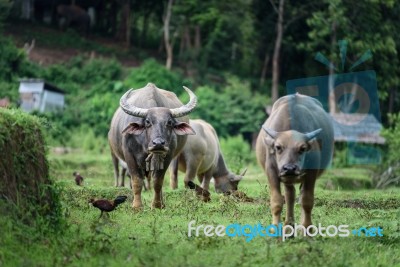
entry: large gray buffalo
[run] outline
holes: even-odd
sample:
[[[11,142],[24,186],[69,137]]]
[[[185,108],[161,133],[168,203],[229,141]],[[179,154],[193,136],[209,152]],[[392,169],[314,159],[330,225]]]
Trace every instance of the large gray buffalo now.
[[[172,189],[177,189],[177,173],[178,169],[185,173],[184,184],[188,187],[188,182],[193,180],[197,175],[202,184],[201,187],[208,191],[210,180],[214,176],[215,184],[215,188],[217,192],[226,193],[237,190],[239,181],[242,179],[245,172],[241,175],[234,174],[228,170],[223,157],[221,151],[217,134],[213,127],[208,123],[202,120],[190,120],[190,126],[195,130],[196,135],[188,137],[186,145],[180,155],[171,163],[171,175],[170,179]]]
[[[278,225],[280,221],[282,208],[284,204],[280,184],[283,183],[285,190],[285,201],[287,205],[285,224],[294,225],[295,183],[300,183],[301,192],[300,201],[302,208],[302,225],[306,227],[312,224],[311,214],[314,203],[314,188],[316,180],[328,166],[331,160],[333,151],[333,127],[330,118],[323,109],[321,103],[315,99],[304,95],[297,94],[286,96],[279,99],[274,103],[270,116],[263,125],[258,137],[256,145],[256,152],[258,161],[268,177],[270,192],[270,205],[273,219],[271,223]]]
[[[123,95],[120,101],[120,106],[115,113],[113,118],[108,136],[114,168],[114,175],[119,176],[118,166],[120,160],[126,163],[131,178],[134,197],[132,208],[142,208],[141,192],[143,180],[150,172],[154,179],[154,198],[151,207],[160,208],[164,207],[162,195],[162,186],[165,173],[171,161],[182,149],[187,139],[187,135],[191,135],[195,134],[194,130],[189,126],[187,115],[196,107],[197,99],[193,92],[184,86],[190,97],[189,101],[185,106],[181,103],[174,93],[158,88],[153,84],[149,83],[143,88],[135,90],[131,89]]]

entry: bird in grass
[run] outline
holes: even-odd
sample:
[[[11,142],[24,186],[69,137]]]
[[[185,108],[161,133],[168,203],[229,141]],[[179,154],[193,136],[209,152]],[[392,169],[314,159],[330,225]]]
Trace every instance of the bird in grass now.
[[[197,185],[194,182],[190,181],[188,183],[189,188],[193,190],[195,190],[197,196],[203,200],[205,202],[207,202],[211,200],[209,191],[208,191]]]
[[[73,172],[73,175],[75,178],[76,185],[81,186],[83,185],[83,181],[84,179],[80,174],[79,172]]]
[[[103,212],[110,212],[114,210],[117,206],[126,201],[127,197],[128,196],[119,196],[115,198],[115,200],[100,199],[96,200],[94,199],[90,199],[89,203],[90,203],[95,207],[101,210],[101,214],[99,218],[100,218],[103,216]]]

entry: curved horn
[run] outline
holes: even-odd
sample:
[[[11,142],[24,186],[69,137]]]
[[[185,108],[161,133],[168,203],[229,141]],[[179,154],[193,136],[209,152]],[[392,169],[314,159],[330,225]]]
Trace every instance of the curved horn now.
[[[197,103],[197,98],[195,94],[188,88],[184,86],[183,87],[186,91],[189,94],[190,98],[189,102],[185,105],[181,107],[177,108],[171,109],[171,113],[173,118],[177,118],[182,117],[190,113],[195,107]]]
[[[242,180],[243,178],[243,176],[237,175],[236,175],[232,178],[230,178],[230,182],[238,182]]]
[[[308,141],[316,137],[322,130],[321,128],[320,128],[316,130],[305,134],[306,138],[307,142]]]
[[[128,91],[121,97],[120,102],[120,106],[124,112],[130,115],[137,117],[145,118],[147,116],[148,110],[149,109],[145,109],[137,107],[128,103],[127,100],[129,99],[131,92],[135,89],[131,89]]]
[[[244,168],[246,169],[242,172],[243,173],[239,175],[241,176],[244,176],[246,173],[248,168]]]
[[[278,133],[279,132],[274,131],[274,130],[267,128],[263,125],[262,127],[265,132],[271,137],[274,139],[277,137]]]

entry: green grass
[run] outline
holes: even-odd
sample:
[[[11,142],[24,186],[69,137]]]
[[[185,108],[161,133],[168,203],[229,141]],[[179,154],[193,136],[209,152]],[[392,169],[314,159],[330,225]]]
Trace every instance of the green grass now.
[[[169,189],[169,180],[167,175],[164,185],[166,209],[153,211],[150,207],[153,192],[143,192],[144,208],[140,213],[131,209],[132,195],[130,188],[113,188],[114,183],[111,162],[108,155],[91,155],[76,153],[64,155],[51,155],[49,159],[51,164],[51,175],[63,189],[61,197],[67,225],[63,231],[54,233],[38,232],[34,229],[17,224],[7,217],[0,217],[0,225],[5,226],[0,232],[0,266],[193,266],[400,266],[400,209],[399,188],[392,188],[385,190],[363,189],[362,186],[352,189],[352,182],[340,183],[341,179],[352,181],[370,181],[370,173],[364,169],[330,169],[318,182],[316,193],[316,203],[313,214],[314,224],[331,225],[349,224],[351,228],[377,226],[384,227],[384,237],[334,237],[296,238],[283,242],[271,237],[257,237],[247,243],[244,237],[188,237],[188,222],[195,220],[197,224],[227,225],[231,223],[268,225],[272,221],[268,205],[268,192],[266,178],[259,167],[251,166],[246,177],[239,188],[256,201],[249,203],[241,202],[234,198],[220,195],[212,192],[212,201],[208,203],[200,202],[191,191],[182,188],[182,174],[180,174],[180,189],[173,191]],[[128,195],[128,200],[111,213],[109,220],[105,219],[97,220],[101,212],[88,204],[88,199],[95,197],[113,198],[122,194]],[[76,169],[86,178],[84,187],[75,187],[72,174]],[[300,206],[296,204],[295,209],[297,223],[300,216]],[[329,181],[336,186],[325,186]]]

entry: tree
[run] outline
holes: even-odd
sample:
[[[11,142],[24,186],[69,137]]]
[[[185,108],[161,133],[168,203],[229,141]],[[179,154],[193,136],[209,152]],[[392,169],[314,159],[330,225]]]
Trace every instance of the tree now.
[[[285,0],[279,0],[279,6],[277,9],[276,7],[272,0],[270,0],[270,1],[278,15],[278,17],[276,25],[276,36],[274,49],[272,63],[272,89],[271,98],[272,102],[274,102],[278,99],[279,95],[279,74],[280,68],[279,63],[280,51],[282,42],[283,30],[283,22],[284,8],[284,4]]]
[[[347,40],[349,44],[349,51],[347,54],[347,64],[344,70],[345,72],[349,71],[348,67],[353,63],[366,51],[370,49],[373,54],[372,60],[368,61],[353,71],[364,69],[374,69],[377,74],[379,93],[381,101],[385,101],[390,93],[392,88],[396,88],[400,82],[399,76],[396,74],[400,71],[398,61],[398,50],[396,44],[396,39],[398,35],[394,33],[398,23],[396,18],[398,17],[398,4],[389,0],[377,2],[372,1],[352,3],[340,0],[326,0],[321,2],[321,8],[315,9],[311,15],[307,20],[310,30],[308,34],[308,38],[299,43],[299,47],[306,50],[309,53],[321,52],[332,62],[339,66],[339,48],[337,44],[337,40]],[[384,110],[390,105],[381,105],[382,114],[385,114]],[[334,74],[332,69],[329,74]]]
[[[259,85],[263,86],[269,73],[269,65],[272,61],[271,82],[272,80],[271,93],[274,102],[279,96],[279,85],[281,78],[281,71],[283,67],[281,61],[284,65],[288,62],[293,62],[298,60],[301,55],[294,45],[299,40],[303,40],[307,35],[307,27],[304,18],[311,14],[315,4],[315,1],[299,1],[281,0],[277,2],[273,0],[267,1],[255,0],[253,3],[253,11],[255,15],[254,27],[256,32],[257,40],[259,40],[258,48],[259,66]],[[288,67],[296,71],[299,70],[298,64],[304,64],[299,60],[297,65],[291,63]],[[287,67],[282,75],[290,76],[294,74]],[[280,58],[286,59],[286,61]]]
[[[116,38],[125,42],[126,46],[129,47],[130,45],[130,39],[131,25],[130,23],[131,19],[131,15],[130,0],[120,0],[118,1],[121,6],[120,13],[120,19],[116,35]]]
[[[169,71],[170,70],[172,66],[173,56],[173,42],[171,41],[170,34],[170,24],[172,13],[172,7],[174,0],[168,0],[167,9],[166,7],[166,12],[163,19],[164,27],[163,26],[164,36],[164,42],[167,56],[166,61],[166,67]]]

